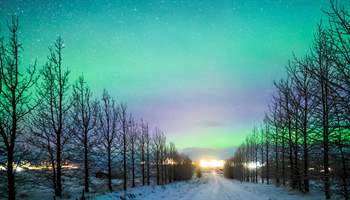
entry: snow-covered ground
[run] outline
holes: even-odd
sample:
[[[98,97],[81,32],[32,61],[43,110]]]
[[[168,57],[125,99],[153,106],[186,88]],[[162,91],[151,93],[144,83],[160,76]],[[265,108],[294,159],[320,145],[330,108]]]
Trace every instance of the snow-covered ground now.
[[[305,195],[297,192],[288,191],[286,188],[277,188],[272,185],[268,185],[249,183],[241,183],[237,181],[224,178],[222,175],[214,172],[204,173],[202,178],[184,182],[179,182],[163,186],[150,186],[135,188],[130,190],[125,194],[121,192],[110,193],[96,197],[96,199],[101,200],[124,199],[123,197],[126,196],[125,199],[162,200],[166,199],[169,200],[242,200],[296,200],[300,199],[313,200],[317,200],[324,199],[322,193],[313,193]]]

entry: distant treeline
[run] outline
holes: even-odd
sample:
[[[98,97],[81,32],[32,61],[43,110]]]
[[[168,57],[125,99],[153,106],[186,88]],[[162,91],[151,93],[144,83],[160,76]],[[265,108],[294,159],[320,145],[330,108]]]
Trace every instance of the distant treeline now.
[[[164,133],[158,128],[151,134],[147,123],[142,120],[137,120],[128,112],[126,103],[119,103],[115,100],[104,89],[102,97],[95,99],[83,76],[79,77],[72,85],[69,81],[70,74],[64,59],[63,53],[65,46],[61,37],[50,47],[46,64],[39,69],[35,63],[28,67],[21,65],[21,58],[23,47],[19,39],[20,28],[17,16],[8,24],[9,38],[0,37],[0,186],[0,197],[16,200],[16,194],[25,186],[35,189],[37,185],[45,183],[47,187],[52,187],[52,196],[62,197],[66,182],[69,176],[79,180],[83,193],[92,192],[90,184],[92,178],[103,178],[109,191],[113,190],[113,179],[117,178],[122,181],[122,187],[125,191],[129,186],[134,187],[138,185],[150,185],[153,181],[158,185],[192,178],[193,171],[192,162],[188,157],[178,153],[173,143],[167,143]],[[34,167],[42,172],[31,176]],[[27,171],[16,173],[21,167]]]
[[[287,77],[275,83],[275,90],[265,118],[261,126],[254,128],[252,135],[248,136],[243,144],[236,151],[234,157],[227,162],[225,168],[225,176],[243,181],[273,183],[277,186],[282,185],[307,193],[311,186],[319,184],[325,194],[325,198],[329,199],[333,196],[339,196],[349,200],[350,148],[350,19],[348,6],[339,5],[336,1],[330,1],[329,11],[325,11],[328,21],[324,24],[320,23],[314,37],[313,43],[308,54],[300,58],[294,57],[286,65]]]

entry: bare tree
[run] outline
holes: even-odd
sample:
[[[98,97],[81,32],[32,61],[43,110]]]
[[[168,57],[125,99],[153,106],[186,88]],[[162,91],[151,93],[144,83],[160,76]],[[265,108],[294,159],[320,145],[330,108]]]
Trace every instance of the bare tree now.
[[[66,123],[68,119],[68,111],[70,107],[66,100],[69,87],[68,79],[69,71],[63,69],[62,56],[62,51],[64,48],[62,37],[58,37],[53,47],[50,48],[50,54],[48,57],[48,61],[41,71],[43,78],[40,89],[40,96],[43,100],[32,124],[37,124],[37,129],[34,131],[39,139],[45,140],[43,148],[47,149],[52,167],[53,173],[52,180],[55,193],[56,196],[61,197],[62,195],[62,163],[63,159],[62,157],[63,147],[69,140],[71,136]]]
[[[80,76],[77,82],[73,85],[72,106],[72,116],[74,124],[75,137],[77,138],[77,146],[80,146],[80,144],[83,144],[83,154],[84,184],[84,188],[85,192],[89,192],[89,154],[91,150],[92,141],[93,134],[93,130],[96,126],[97,120],[97,102],[92,100],[92,93],[90,89],[87,85],[85,81],[83,76]]]
[[[260,149],[259,147],[260,153],[261,164],[265,163],[264,158],[265,152],[265,136],[267,136],[263,133],[265,133],[265,129],[264,127],[260,127],[260,131],[259,143]],[[241,168],[245,167],[241,164],[243,159],[243,153],[240,149],[240,151],[238,155],[239,157],[237,159],[241,165],[240,168]],[[264,178],[265,178],[264,174],[264,170],[262,167],[261,172],[261,182],[264,183]],[[242,179],[240,179],[241,181],[242,183]]]
[[[286,81],[282,80],[281,82],[275,83],[274,84],[277,90],[277,94],[275,98],[275,102],[276,100],[278,105],[277,104],[278,112],[277,114],[278,118],[278,122],[281,134],[280,139],[281,137],[281,153],[282,165],[281,169],[282,179],[282,183],[285,187],[286,183],[286,176],[287,172],[286,167],[286,131],[288,127],[288,122],[290,118],[289,115],[289,108],[287,103],[290,102],[286,99],[289,98],[288,92],[288,84]]]
[[[274,157],[275,170],[274,175],[275,173],[276,186],[279,186],[280,182],[279,175],[280,177],[279,170],[279,155],[278,157],[279,151],[279,115],[278,117],[279,111],[279,106],[278,101],[275,97],[270,113],[271,111],[272,115],[270,118],[272,127],[273,127],[275,133],[274,136],[274,147],[275,159]]]
[[[350,156],[345,149],[349,148],[349,138],[346,130],[350,127],[350,101],[347,99],[350,94],[350,25],[349,27],[350,15],[346,6],[339,4],[338,1],[330,0],[330,10],[326,12],[329,18],[329,27],[328,32],[329,40],[334,53],[335,59],[333,59],[337,73],[337,78],[329,81],[331,85],[337,88],[337,95],[334,100],[337,101],[336,108],[337,134],[335,137],[335,143],[340,155],[336,155],[341,160],[341,172],[340,174],[342,182],[342,193],[345,199],[349,199],[348,176],[349,159],[346,158]]]
[[[161,147],[161,176],[162,184],[166,184],[167,180],[166,181],[167,176],[167,172],[166,174],[167,168],[166,160],[167,156],[167,150],[166,139],[164,136],[164,140]]]
[[[105,89],[102,96],[102,101],[99,116],[99,125],[98,125],[101,135],[100,141],[104,150],[107,154],[107,167],[108,189],[112,192],[112,162],[117,149],[116,145],[118,137],[118,126],[117,124],[119,120],[117,112],[119,112],[118,108],[115,104],[115,101],[111,97]]]
[[[323,148],[323,165],[324,171],[323,176],[324,182],[324,188],[326,199],[330,199],[331,195],[330,192],[330,188],[329,153],[330,141],[329,141],[332,130],[330,126],[330,121],[332,113],[332,105],[331,96],[333,91],[330,82],[334,73],[332,66],[333,53],[329,43],[328,44],[329,39],[325,30],[319,25],[317,34],[315,38],[314,45],[314,49],[311,55],[313,59],[312,65],[309,69],[309,71],[315,80],[316,80],[318,92],[314,95],[319,103],[318,111],[319,115],[318,116],[321,122],[321,129]]]
[[[146,126],[143,121],[142,119],[141,121],[141,131],[139,139],[140,151],[141,156],[140,154],[141,162],[140,160],[141,165],[142,183],[142,185],[145,185],[146,180],[145,171],[145,166],[146,162],[145,157],[147,141],[147,137],[148,131]]]
[[[170,182],[176,181],[175,180],[175,168],[176,162],[175,164],[177,151],[174,143],[170,142],[169,147],[169,153],[171,161],[170,178],[169,177]]]
[[[127,147],[128,143],[127,138],[129,126],[127,112],[127,106],[125,103],[121,103],[119,107],[120,107],[118,114],[119,116],[121,131],[122,145],[123,163],[123,190],[126,191],[127,189]]]
[[[311,179],[322,180],[325,198],[330,200],[332,192],[336,196],[340,195],[349,200],[349,175],[348,175],[350,139],[349,129],[350,125],[350,105],[349,101],[350,89],[350,31],[348,6],[340,6],[336,0],[330,0],[331,8],[326,13],[329,18],[328,26],[319,25],[314,38],[314,42],[309,53],[301,59],[294,57],[293,61],[287,64],[287,78],[275,84],[277,90],[272,103],[272,108],[268,114],[270,123],[270,132],[274,129],[274,148],[269,148],[266,144],[267,138],[273,135],[264,130],[260,135],[261,158],[263,165],[260,171],[262,182],[269,177],[268,168],[270,162],[275,165],[275,182],[279,183],[279,161],[282,160],[282,184],[290,184],[293,189],[297,189],[304,192],[308,192],[310,187],[309,183]],[[233,169],[243,175],[243,179],[233,173],[233,177],[249,181],[251,175],[247,169],[240,169],[244,164],[251,161],[252,155],[250,148],[255,145],[249,135],[246,141],[240,146],[231,161],[234,165]],[[285,176],[289,177],[286,182]],[[228,168],[229,164],[224,166]],[[285,160],[289,161],[288,165]]]
[[[131,162],[132,180],[132,187],[135,187],[135,161],[136,147],[136,143],[138,139],[138,128],[136,123],[132,117],[133,116],[130,116],[129,127],[129,138],[130,144]]]
[[[295,67],[291,67],[287,69],[292,81],[295,88],[296,95],[300,97],[298,106],[300,110],[300,117],[296,119],[300,124],[300,130],[302,133],[303,165],[303,192],[309,192],[309,173],[308,175],[309,167],[309,143],[311,143],[310,132],[314,131],[310,128],[311,118],[311,114],[315,108],[315,102],[312,96],[314,88],[314,82],[311,77],[308,69],[311,64],[311,59],[307,57],[302,60],[295,59]]]
[[[150,185],[150,152],[151,154],[150,148],[151,138],[149,132],[148,124],[146,124],[145,129],[145,134],[146,150],[146,159],[147,175],[147,185]]]
[[[160,185],[161,183],[161,172],[162,156],[161,158],[162,151],[162,147],[164,143],[164,136],[162,132],[157,128],[155,129],[155,133],[153,137],[153,144],[155,156],[156,172],[156,179],[157,185]]]
[[[270,165],[269,161],[270,161],[269,157],[270,153],[270,128],[268,122],[268,118],[265,118],[264,122],[265,124],[265,130],[264,135],[265,133],[265,139],[264,143],[265,147],[266,168],[266,176],[267,184],[271,183],[270,182]]]
[[[255,171],[255,183],[258,183],[258,159],[259,143],[258,139],[259,135],[258,130],[255,126],[254,131],[254,133],[252,137],[254,140],[254,149]]]
[[[17,17],[13,17],[11,24],[8,25],[10,35],[8,44],[4,44],[3,39],[0,39],[0,134],[5,147],[6,160],[7,166],[6,165],[7,187],[8,199],[16,199],[15,182],[15,168],[14,163],[19,162],[16,159],[16,142],[18,137],[22,134],[24,134],[23,125],[23,121],[26,115],[32,111],[36,107],[37,103],[30,97],[33,91],[32,88],[37,81],[37,77],[35,74],[35,64],[28,68],[26,72],[23,73],[19,71],[20,61],[20,55],[22,48],[18,35],[19,31],[19,22]]]

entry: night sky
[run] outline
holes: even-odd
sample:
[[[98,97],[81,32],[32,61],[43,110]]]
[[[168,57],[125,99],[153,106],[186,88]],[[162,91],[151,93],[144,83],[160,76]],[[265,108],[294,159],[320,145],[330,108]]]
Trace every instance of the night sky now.
[[[328,0],[217,0],[157,0],[55,0],[0,0],[1,34],[8,34],[5,29],[6,21],[11,19],[11,15],[16,14],[20,17],[21,29],[21,38],[23,45],[23,66],[37,59],[40,67],[44,64],[48,53],[48,46],[53,43],[57,36],[61,35],[65,40],[64,63],[71,71],[70,79],[72,84],[80,74],[84,75],[97,98],[101,95],[103,88],[107,89],[117,101],[128,101],[129,108],[137,118],[142,118],[164,130],[169,140],[174,141],[179,148],[195,147],[219,148],[237,146],[252,129],[263,117],[273,89],[273,80],[278,80],[284,74],[284,66],[294,53],[301,56],[308,51],[317,24],[323,16],[322,10],[328,9]]]

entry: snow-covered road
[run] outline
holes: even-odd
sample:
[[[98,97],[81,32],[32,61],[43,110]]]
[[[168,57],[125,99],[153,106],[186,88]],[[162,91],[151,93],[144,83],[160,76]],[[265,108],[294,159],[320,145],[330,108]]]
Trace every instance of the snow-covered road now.
[[[283,188],[277,188],[272,185],[268,185],[249,183],[241,183],[237,181],[227,179],[214,171],[209,173],[204,173],[202,178],[184,182],[179,182],[163,186],[151,186],[136,188],[129,190],[126,199],[161,200],[236,200],[290,200],[305,199],[310,200],[323,199],[321,194],[305,195],[295,192],[290,192]],[[98,200],[104,200],[118,199],[125,194],[117,192],[97,197]]]
[[[240,187],[234,187],[231,180],[227,179],[220,175],[214,172],[208,173],[203,176],[202,184],[198,184],[198,187],[194,187],[192,190],[188,190],[185,194],[181,199],[186,200],[201,200],[205,199],[210,200],[233,200],[252,199],[252,200],[256,199],[260,199],[259,195],[249,192],[245,191]]]

